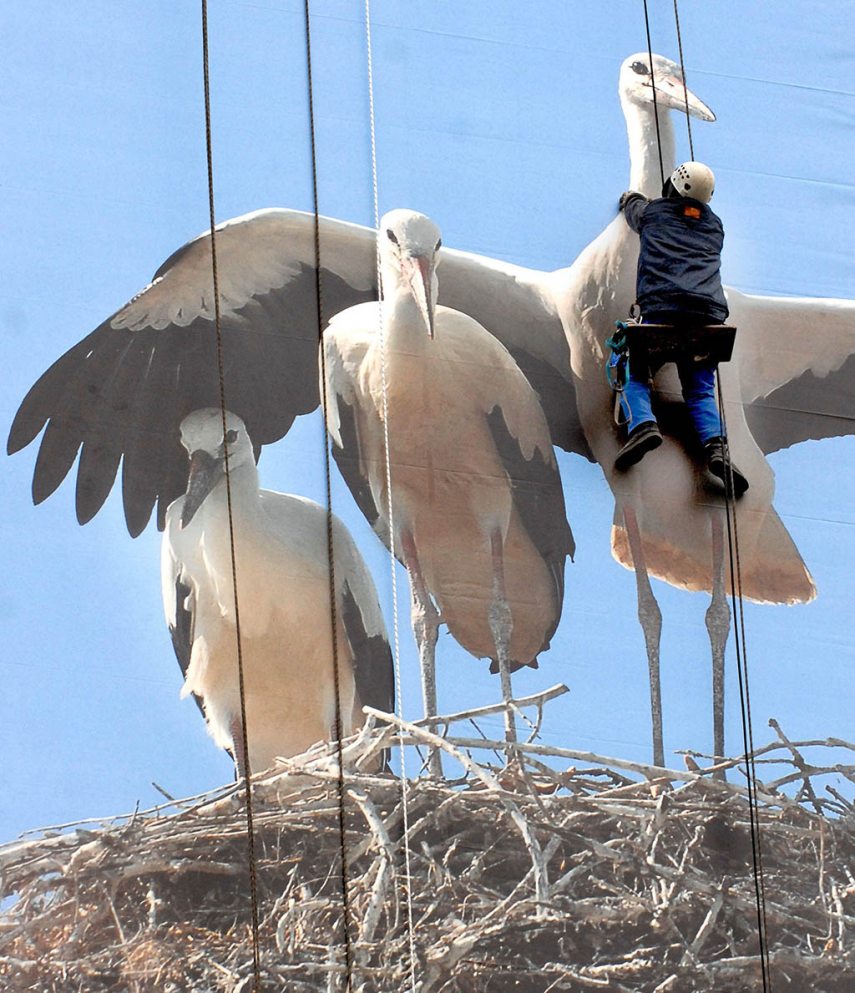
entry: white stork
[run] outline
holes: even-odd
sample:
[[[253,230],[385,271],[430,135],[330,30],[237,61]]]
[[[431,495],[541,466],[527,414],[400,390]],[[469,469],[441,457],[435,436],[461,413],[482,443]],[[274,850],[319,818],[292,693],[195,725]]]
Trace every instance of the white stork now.
[[[713,658],[714,751],[720,757],[724,752],[724,651],[731,617],[724,593],[723,501],[709,485],[681,403],[664,412],[665,444],[627,472],[616,471],[613,462],[623,440],[612,421],[613,397],[604,378],[605,340],[614,329],[614,319],[626,316],[634,299],[639,239],[620,214],[561,276],[557,291],[572,358],[579,414],[586,437],[617,499],[611,547],[618,561],[636,571],[638,612],[644,633],[650,671],[655,763],[664,763],[659,672],[661,614],[649,583],[649,573],[686,589],[713,591],[713,598],[706,617]],[[750,382],[764,370],[764,364],[740,361],[750,347],[776,333],[775,318],[783,313],[781,302],[754,298],[754,316],[743,315],[742,295],[728,291],[734,321],[739,327],[734,362],[721,366],[730,450],[752,483],[737,509],[744,595],[762,602],[797,603],[813,598],[814,585],[793,542],[772,506],[773,473],[747,426],[741,403],[741,374]],[[674,167],[674,132],[669,110],[675,109],[710,122],[716,117],[693,93],[685,91],[680,67],[662,56],[641,53],[627,57],[620,70],[619,93],[628,131],[630,158],[629,188],[653,197],[661,195],[662,175],[669,176]],[[682,397],[672,365],[657,376],[660,396],[665,400]],[[812,304],[829,325],[836,315],[827,301]],[[850,349],[855,345],[855,324],[836,337]],[[800,349],[804,366],[814,359],[812,349]],[[659,110],[659,141],[654,113],[654,86]]]
[[[511,700],[510,671],[536,662],[537,655],[548,646],[562,611],[565,559],[574,549],[548,427],[537,396],[506,348],[476,321],[462,313],[436,304],[440,233],[432,219],[410,210],[394,210],[383,216],[377,238],[384,298],[378,303],[364,303],[334,316],[324,334],[328,423],[339,465],[377,530],[406,566],[412,593],[412,620],[419,647],[426,716],[437,714],[434,655],[438,624],[445,623],[456,640],[475,657],[489,657],[501,676],[505,703]],[[391,496],[387,487],[385,433],[391,469]],[[505,726],[513,741],[513,720],[509,710]]]
[[[336,710],[326,511],[320,505],[301,497],[259,489],[252,442],[241,419],[228,412],[224,440],[221,410],[210,408],[193,412],[181,422],[181,441],[191,458],[187,492],[168,507],[162,547],[162,592],[166,617],[185,680],[182,695],[193,694],[202,707],[211,737],[234,756],[238,775],[245,772],[238,677],[234,592],[226,487],[224,442],[228,448],[250,770],[269,768],[277,756],[290,757],[335,734]],[[362,706],[367,704],[387,711],[394,708],[391,654],[374,583],[346,527],[333,517],[336,639],[342,736],[350,734],[363,723]]]

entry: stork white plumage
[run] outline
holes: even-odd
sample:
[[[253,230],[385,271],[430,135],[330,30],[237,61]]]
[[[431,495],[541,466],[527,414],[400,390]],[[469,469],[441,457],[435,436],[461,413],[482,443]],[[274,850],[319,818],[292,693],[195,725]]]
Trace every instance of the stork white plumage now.
[[[336,733],[335,666],[331,607],[335,607],[341,735],[350,734],[364,722],[362,707],[367,704],[387,711],[394,708],[392,658],[374,583],[346,527],[333,517],[335,604],[331,605],[326,510],[306,498],[259,489],[252,442],[241,419],[228,412],[226,422],[245,693],[250,770],[268,768],[278,756],[289,757]],[[203,710],[211,737],[232,753],[239,773],[245,771],[238,676],[236,630],[221,410],[209,408],[191,413],[181,423],[181,441],[191,458],[187,493],[169,505],[162,545],[162,592],[166,617],[185,680],[182,695],[194,694]]]
[[[492,658],[500,674],[505,702],[511,704],[511,670],[536,663],[537,654],[547,647],[561,616],[565,560],[573,547],[548,427],[537,396],[505,347],[478,322],[457,311],[436,305],[440,231],[428,217],[409,210],[394,210],[382,217],[378,238],[383,296],[379,303],[365,303],[334,316],[324,334],[328,422],[339,464],[375,528],[406,566],[412,593],[412,621],[419,647],[426,716],[437,714],[434,652],[439,624],[444,622],[458,642],[475,656]],[[391,473],[391,494],[386,483],[386,434]],[[509,740],[514,738],[513,718],[508,707],[506,729]]]
[[[579,413],[586,436],[617,500],[612,546],[616,559],[636,572],[638,613],[645,637],[650,674],[655,763],[664,764],[659,670],[660,611],[648,579],[650,573],[680,587],[712,590],[713,597],[706,618],[713,659],[714,748],[716,756],[724,756],[724,655],[730,620],[724,585],[723,505],[720,494],[708,484],[682,404],[672,404],[672,413],[664,412],[665,444],[626,473],[614,469],[615,456],[623,440],[615,429],[612,414],[613,398],[603,378],[604,342],[614,328],[614,320],[626,315],[634,299],[639,238],[620,215],[581,254],[564,278],[561,312],[571,352]],[[751,481],[751,488],[739,503],[737,510],[744,594],[758,600],[789,603],[808,601],[814,594],[813,583],[792,540],[771,505],[774,488],[772,471],[747,427],[741,401],[739,351],[731,365],[720,366],[727,406],[727,426],[731,453]],[[618,90],[627,125],[630,155],[629,187],[651,197],[661,195],[662,175],[669,176],[674,167],[674,132],[669,110],[685,111],[702,120],[715,120],[712,111],[684,86],[681,68],[663,57],[638,53],[623,61]],[[672,365],[656,376],[662,401],[682,397]],[[759,331],[734,308],[739,340],[756,336]],[[659,109],[658,136],[653,101],[654,86]]]

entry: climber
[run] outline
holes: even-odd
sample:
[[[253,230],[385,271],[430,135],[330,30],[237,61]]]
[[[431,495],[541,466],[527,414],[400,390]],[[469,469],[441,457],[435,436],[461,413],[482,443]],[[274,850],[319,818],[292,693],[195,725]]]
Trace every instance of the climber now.
[[[645,323],[687,328],[721,323],[729,316],[720,276],[721,252],[724,235],[722,223],[708,205],[714,191],[715,178],[710,168],[700,162],[687,162],[677,167],[663,186],[662,198],[649,200],[639,192],[627,191],[620,196],[619,207],[631,228],[640,235],[640,251],[637,274],[636,299]],[[726,441],[715,397],[716,363],[686,359],[676,363],[687,408],[703,449],[708,470],[724,483],[727,475]],[[629,379],[621,398],[629,437],[614,461],[617,469],[627,469],[663,442],[651,408],[650,385],[646,369],[634,369],[630,359]],[[734,495],[740,497],[748,488],[748,480],[731,462]]]

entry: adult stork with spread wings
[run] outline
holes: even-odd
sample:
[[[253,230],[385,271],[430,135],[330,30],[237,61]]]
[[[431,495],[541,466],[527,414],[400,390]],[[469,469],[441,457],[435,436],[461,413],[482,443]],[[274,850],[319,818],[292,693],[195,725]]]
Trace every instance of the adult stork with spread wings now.
[[[730,618],[723,588],[723,500],[709,485],[682,403],[670,403],[682,395],[673,366],[666,366],[656,379],[666,441],[657,451],[625,473],[613,468],[622,441],[612,419],[612,396],[603,377],[604,342],[614,328],[614,318],[626,315],[634,299],[639,239],[619,215],[558,279],[557,297],[570,348],[579,414],[586,438],[617,500],[611,546],[617,560],[636,571],[639,619],[644,632],[650,671],[655,763],[664,762],[659,684],[659,640],[662,618],[647,576],[653,575],[681,588],[713,591],[707,621],[713,660],[714,754],[724,755],[724,653]],[[728,289],[731,319],[739,328],[733,360],[721,368],[730,452],[751,481],[751,488],[737,506],[743,595],[760,602],[799,603],[814,597],[814,584],[793,542],[773,507],[774,475],[749,428],[750,406],[781,384],[797,381],[806,404],[775,426],[763,408],[756,416],[765,425],[768,451],[808,436],[820,437],[852,430],[844,421],[832,422],[811,412],[833,406],[834,396],[809,399],[803,394],[813,386],[821,396],[825,387],[820,377],[851,377],[855,372],[855,306],[848,301],[751,297]],[[715,120],[713,112],[685,87],[680,67],[662,56],[639,53],[625,59],[619,76],[619,94],[627,125],[630,159],[629,188],[655,198],[674,166],[674,132],[669,110],[685,111],[704,120]],[[659,108],[658,130],[653,103],[654,88]]]
[[[168,507],[162,546],[162,593],[166,618],[185,680],[183,694],[193,694],[203,710],[211,737],[234,756],[237,774],[245,774],[244,733],[248,742],[249,769],[259,771],[272,765],[277,756],[292,757],[318,741],[351,733],[364,723],[362,708],[366,704],[388,712],[394,709],[394,678],[391,652],[374,583],[350,534],[338,518],[331,519],[335,603],[331,603],[327,511],[319,505],[302,497],[259,489],[252,442],[241,419],[227,412],[225,437],[221,410],[210,408],[192,412],[181,422],[181,442],[191,459],[186,493]],[[238,671],[237,612],[239,611],[247,728],[242,726]],[[226,480],[226,457],[229,472],[238,604],[236,608]]]

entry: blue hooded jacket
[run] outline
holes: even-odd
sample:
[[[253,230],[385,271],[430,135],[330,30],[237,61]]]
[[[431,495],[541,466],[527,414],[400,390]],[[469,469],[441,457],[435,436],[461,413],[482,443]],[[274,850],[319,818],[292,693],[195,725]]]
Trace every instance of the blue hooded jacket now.
[[[723,223],[709,206],[691,198],[661,198],[649,200],[640,193],[629,193],[625,200],[624,213],[629,226],[640,235],[640,251],[637,275],[637,301],[643,313],[677,312],[711,322],[724,322],[729,313],[720,278],[720,258],[724,237]]]

